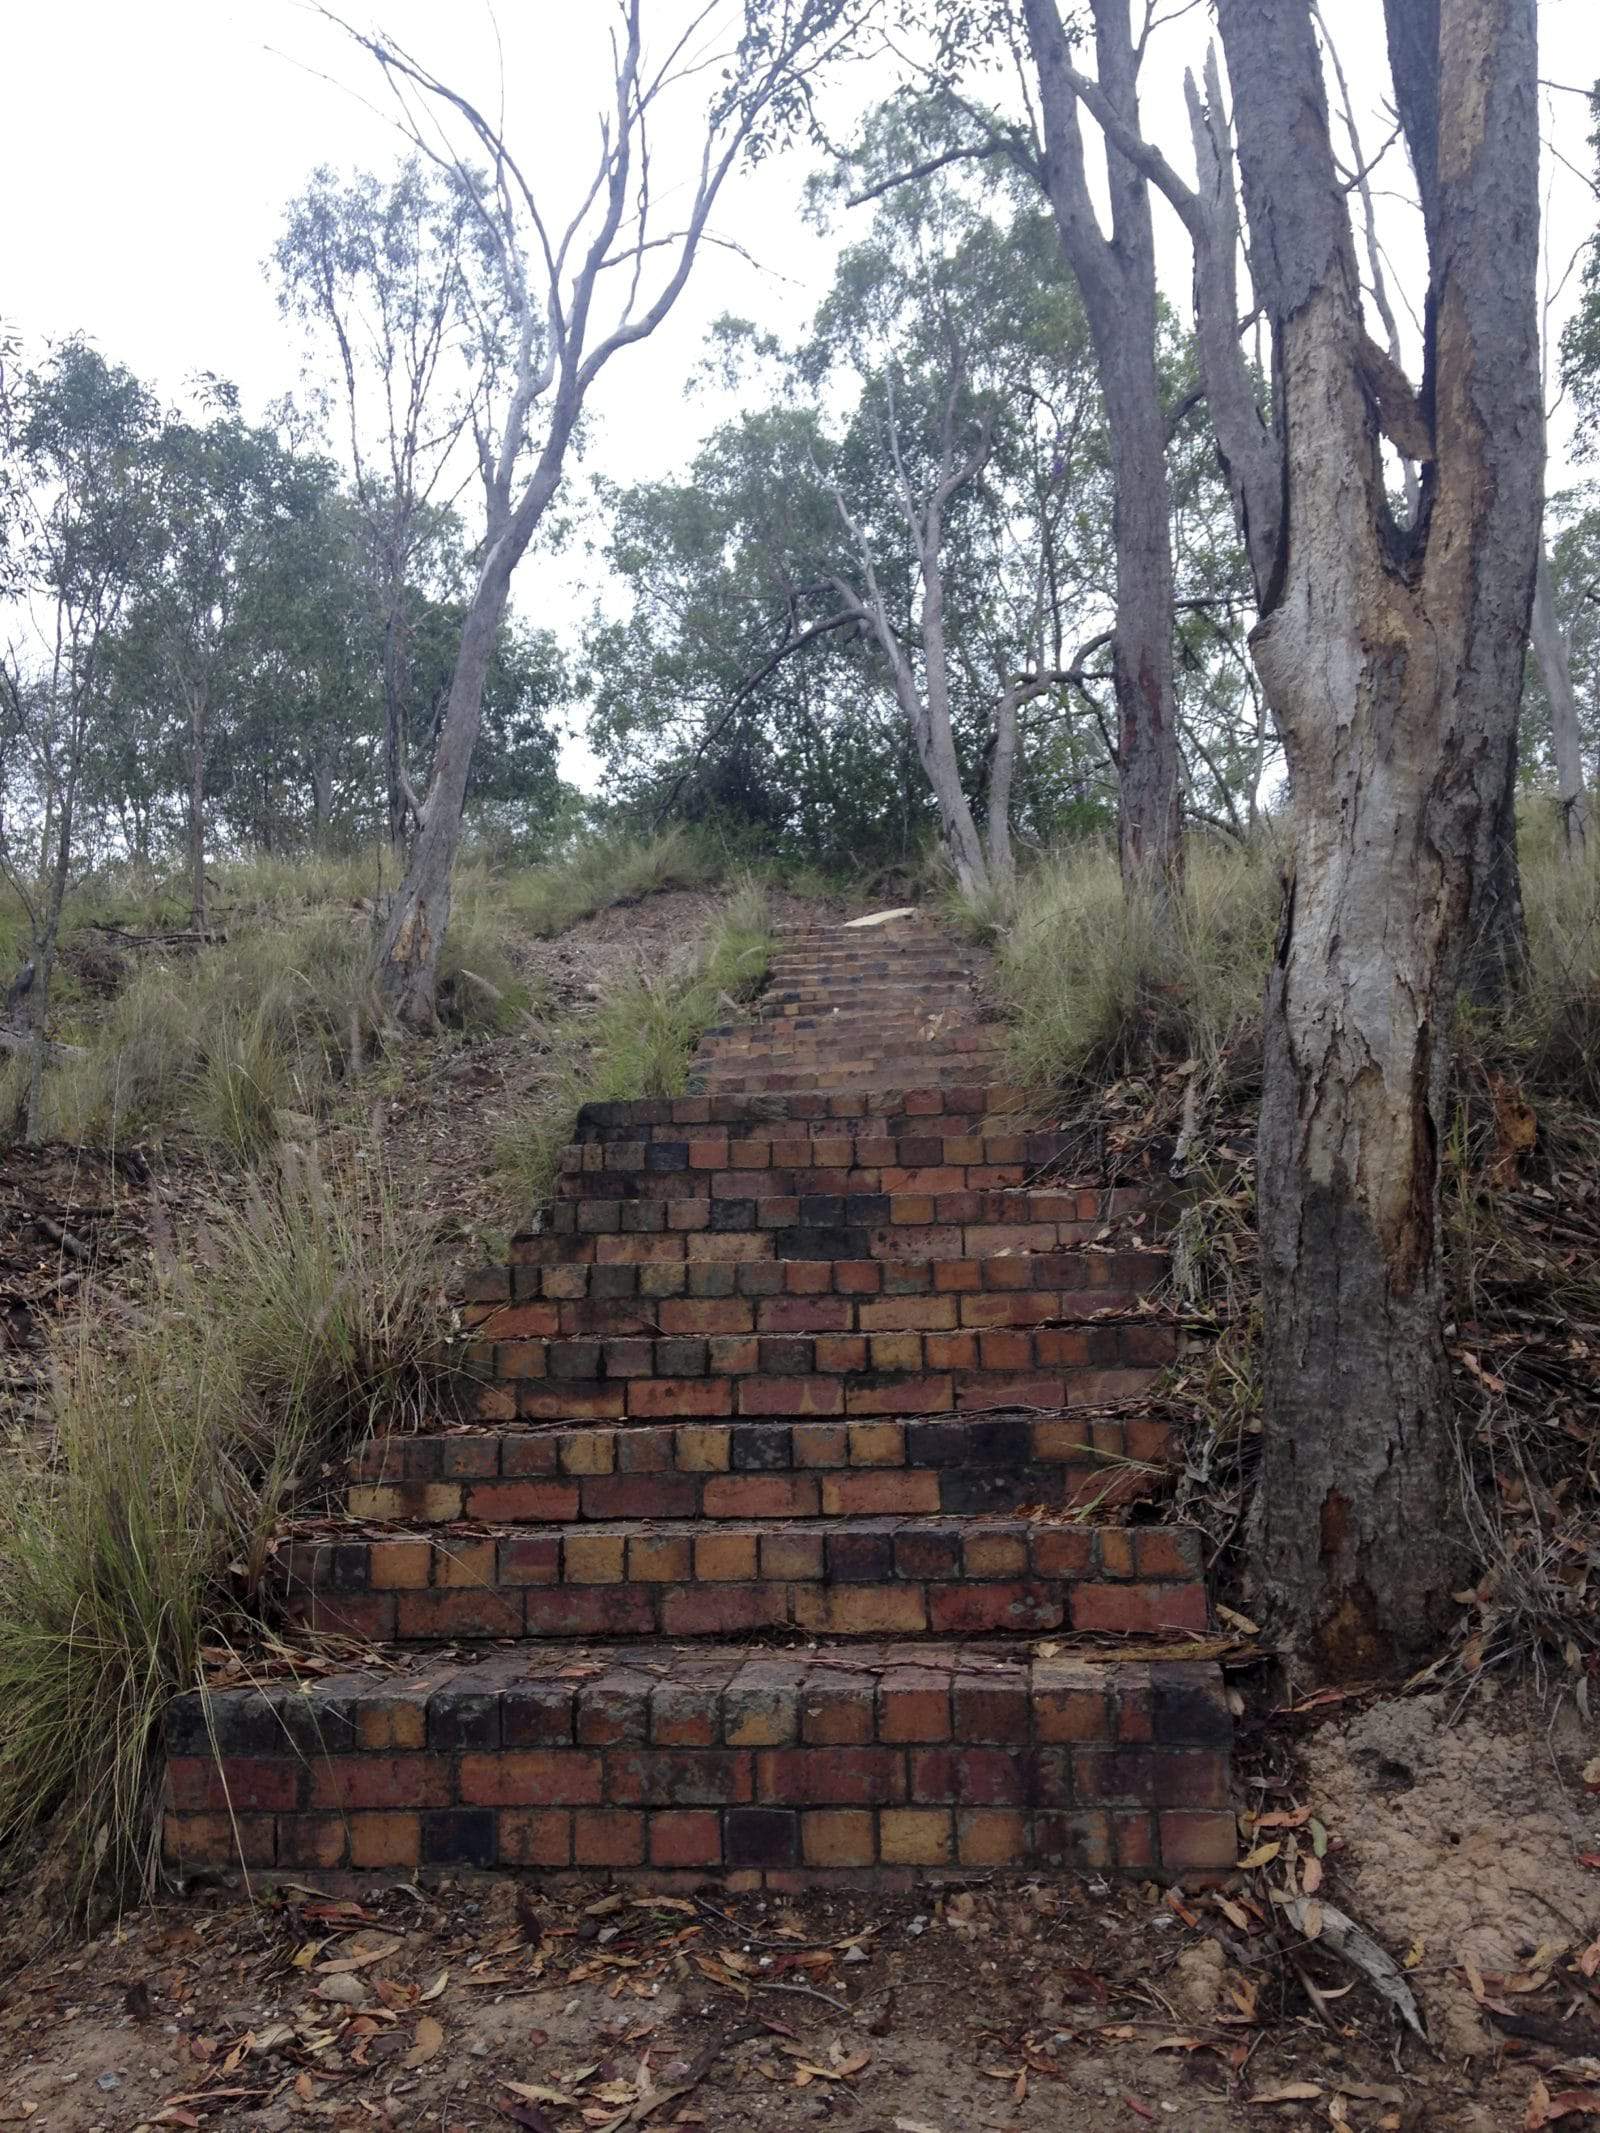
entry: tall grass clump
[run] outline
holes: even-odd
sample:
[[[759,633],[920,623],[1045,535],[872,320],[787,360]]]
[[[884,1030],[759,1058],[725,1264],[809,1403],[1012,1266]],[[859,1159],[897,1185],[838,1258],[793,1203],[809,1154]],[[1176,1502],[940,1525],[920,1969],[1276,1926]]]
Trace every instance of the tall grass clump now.
[[[1015,1070],[1024,1084],[1041,1089],[1090,1091],[1163,1062],[1195,1058],[1208,1068],[1259,1030],[1263,984],[1274,935],[1278,898],[1275,866],[1266,846],[1241,849],[1191,844],[1184,893],[1163,916],[1124,898],[1115,852],[1097,844],[1045,857],[1020,879],[1009,922],[992,911],[975,915],[997,937],[997,976],[1002,999],[1012,1018],[1011,1046]]]
[[[709,842],[679,825],[647,838],[624,835],[602,836],[579,846],[567,859],[507,876],[503,892],[509,914],[529,932],[549,938],[604,909],[630,904],[667,889],[710,888],[724,877],[724,864]]]
[[[0,1512],[0,1852],[43,1831],[81,1897],[104,1875],[117,1886],[146,1885],[153,1867],[153,1744],[168,1699],[198,1682],[205,1652],[253,1625],[273,1522],[325,1458],[369,1428],[403,1426],[448,1397],[427,1270],[428,1235],[400,1205],[374,1156],[334,1180],[304,1164],[236,1207],[218,1206],[192,1263],[170,1270],[138,1313],[87,1312],[75,1343],[56,1357],[49,1442],[23,1456]]]
[[[772,943],[772,925],[765,889],[748,877],[733,890],[704,941],[674,968],[653,972],[639,968],[614,985],[594,1012],[574,1017],[555,1033],[548,1072],[500,1144],[500,1166],[523,1219],[550,1197],[563,1148],[572,1138],[579,1109],[586,1103],[660,1099],[682,1093],[698,1040],[726,1009],[752,997],[765,980]]]

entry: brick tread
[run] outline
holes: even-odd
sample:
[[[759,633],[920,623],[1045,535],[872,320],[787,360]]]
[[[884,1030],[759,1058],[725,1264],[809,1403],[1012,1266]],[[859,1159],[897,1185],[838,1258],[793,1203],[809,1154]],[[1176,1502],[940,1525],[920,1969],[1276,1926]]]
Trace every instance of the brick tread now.
[[[1008,1653],[959,1643],[855,1645],[847,1654],[704,1647],[685,1655],[654,1643],[597,1654],[574,1647],[496,1652],[468,1669],[438,1661],[404,1674],[362,1672],[295,1686],[220,1691],[178,1698],[166,1718],[170,1805],[163,1834],[167,1861],[179,1869],[244,1863],[261,1872],[529,1867],[703,1878],[732,1874],[779,1889],[853,1870],[885,1880],[938,1870],[1070,1868],[1164,1879],[1223,1873],[1236,1858],[1228,1789],[1229,1714],[1215,1667]]]

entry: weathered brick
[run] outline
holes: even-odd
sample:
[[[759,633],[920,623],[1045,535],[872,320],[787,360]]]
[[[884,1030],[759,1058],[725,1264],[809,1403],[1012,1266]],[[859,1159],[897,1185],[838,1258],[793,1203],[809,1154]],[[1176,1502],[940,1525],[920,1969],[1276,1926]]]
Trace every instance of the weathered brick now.
[[[953,1822],[950,1810],[918,1808],[902,1809],[884,1808],[878,1817],[880,1858],[886,1865],[937,1866],[950,1863],[953,1853]]]
[[[421,1818],[417,1812],[366,1812],[349,1816],[349,1863],[354,1869],[415,1868],[421,1861]]]
[[[458,1768],[459,1798],[468,1806],[581,1805],[599,1802],[603,1797],[603,1759],[598,1751],[551,1749],[463,1755]]]
[[[756,1797],[759,1801],[801,1806],[899,1804],[908,1799],[905,1754],[886,1747],[801,1747],[760,1751],[755,1758]]]
[[[855,1810],[804,1811],[800,1816],[802,1857],[806,1866],[822,1868],[864,1867],[876,1862],[876,1818],[871,1811]]]

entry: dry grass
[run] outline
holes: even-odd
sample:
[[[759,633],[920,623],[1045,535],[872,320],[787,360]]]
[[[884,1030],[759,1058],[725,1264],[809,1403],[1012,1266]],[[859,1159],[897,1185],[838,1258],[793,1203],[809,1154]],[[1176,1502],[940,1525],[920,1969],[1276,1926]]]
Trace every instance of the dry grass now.
[[[707,1027],[758,991],[766,976],[773,929],[764,889],[748,877],[729,896],[708,936],[666,971],[641,968],[627,981],[614,987],[595,1011],[574,1016],[554,1032],[545,1076],[500,1144],[500,1168],[524,1220],[550,1197],[562,1149],[572,1138],[579,1109],[586,1103],[669,1097],[682,1092],[696,1045]]]
[[[376,1151],[367,1150],[336,1180],[303,1163],[237,1205],[218,1204],[194,1264],[171,1267],[146,1306],[132,1316],[106,1299],[55,1361],[51,1439],[13,1474],[0,1519],[0,1852],[44,1826],[80,1897],[103,1876],[119,1887],[147,1885],[153,1866],[152,1743],[168,1698],[196,1682],[205,1649],[253,1621],[271,1530],[282,1508],[330,1452],[378,1426],[404,1426],[448,1396],[427,1269],[428,1238],[390,1189]]]

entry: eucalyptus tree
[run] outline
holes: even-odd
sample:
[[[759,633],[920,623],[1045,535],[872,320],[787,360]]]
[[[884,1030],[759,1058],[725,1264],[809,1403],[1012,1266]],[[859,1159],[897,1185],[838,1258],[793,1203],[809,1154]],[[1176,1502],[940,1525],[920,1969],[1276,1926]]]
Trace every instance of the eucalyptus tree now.
[[[156,404],[137,378],[78,339],[51,348],[39,362],[5,372],[0,397],[0,462],[5,468],[8,639],[0,663],[0,763],[4,771],[5,813],[0,823],[0,865],[28,914],[31,965],[23,991],[29,1071],[26,1131],[31,1143],[39,1139],[42,1074],[48,1051],[47,1021],[64,901],[80,851],[82,791],[96,721],[106,714],[108,647],[149,556],[151,448],[156,426]]]
[[[117,665],[125,694],[138,689],[176,713],[184,732],[186,836],[192,925],[205,930],[208,771],[218,718],[225,717],[275,619],[259,598],[270,552],[303,539],[322,505],[325,470],[284,451],[273,433],[242,421],[232,387],[212,386],[210,419],[198,421],[176,412],[163,421],[149,445],[147,566],[132,589],[118,634]]]
[[[433,156],[469,201],[494,297],[480,353],[471,431],[483,506],[476,578],[466,601],[460,641],[428,786],[417,808],[403,878],[390,900],[373,959],[375,986],[398,1022],[423,1027],[434,1021],[437,966],[450,911],[451,883],[488,670],[513,577],[560,489],[572,439],[598,380],[617,356],[647,340],[670,314],[689,281],[713,212],[734,169],[785,130],[807,122],[811,79],[850,39],[870,0],[788,0],[746,12],[720,50],[718,11],[703,11],[658,51],[646,52],[646,0],[616,0],[595,159],[562,190],[534,182],[530,165],[468,98],[391,40],[350,30],[394,93],[397,116],[419,153]],[[674,133],[674,115],[699,98],[697,115]],[[676,137],[681,167],[671,168],[663,144]],[[574,87],[562,78],[558,93],[570,104]]]
[[[805,341],[786,351],[727,321],[727,347],[761,359],[730,367],[729,378],[768,401],[712,435],[683,483],[650,484],[614,497],[611,560],[634,596],[628,623],[605,622],[592,648],[600,731],[613,750],[647,732],[670,761],[669,796],[729,783],[734,749],[750,761],[754,731],[811,817],[805,837],[830,837],[868,801],[891,834],[932,818],[953,873],[971,891],[1009,878],[1019,726],[1033,710],[1057,724],[1084,676],[1074,668],[1071,633],[1105,608],[1107,583],[1105,441],[1081,312],[1045,216],[947,184],[886,199],[864,241],[848,248]],[[907,806],[906,764],[921,791]],[[761,780],[744,777],[741,807]]]
[[[418,804],[404,742],[411,698],[410,669],[415,587],[442,507],[447,510],[463,483],[460,447],[483,413],[483,398],[507,353],[498,343],[505,317],[484,258],[485,239],[471,177],[412,154],[389,179],[365,171],[344,179],[321,167],[289,208],[273,258],[282,310],[302,322],[317,353],[316,378],[329,364],[344,444],[369,567],[383,707],[383,786],[388,840],[398,852]]]
[[[1291,1648],[1333,1670],[1363,1674],[1426,1650],[1452,1613],[1459,1476],[1451,1431],[1440,1183],[1448,1126],[1449,1033],[1485,884],[1495,880],[1505,842],[1541,522],[1544,422],[1536,293],[1539,218],[1536,0],[1385,0],[1392,88],[1416,179],[1429,264],[1421,390],[1367,330],[1347,186],[1336,162],[1311,0],[1217,0],[1232,95],[1231,125],[1215,64],[1189,98],[1200,182],[1189,186],[1094,82],[1072,70],[1072,86],[1114,143],[1172,201],[1194,240],[1201,372],[1250,557],[1261,614],[1251,649],[1285,747],[1293,794],[1292,855],[1266,1002],[1266,1055],[1258,1172],[1264,1274],[1266,1423],[1256,1537],[1266,1595]],[[1233,132],[1236,128],[1255,297],[1273,336],[1272,399],[1263,406],[1238,349]],[[1416,517],[1395,511],[1384,443],[1423,468]]]

